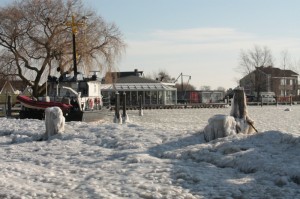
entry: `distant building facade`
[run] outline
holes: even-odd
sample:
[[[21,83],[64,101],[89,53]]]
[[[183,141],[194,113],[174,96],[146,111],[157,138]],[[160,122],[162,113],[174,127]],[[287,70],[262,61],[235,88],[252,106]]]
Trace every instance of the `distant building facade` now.
[[[255,93],[266,92],[274,92],[276,96],[282,97],[289,96],[298,96],[299,94],[298,78],[299,74],[291,70],[284,70],[276,68],[270,66],[268,67],[256,67],[256,69],[244,77],[240,81],[240,86],[244,87],[245,93],[249,95],[254,95]]]
[[[126,104],[129,106],[138,106],[141,99],[143,105],[156,105],[170,105],[177,104],[177,88],[170,86],[158,81],[150,79],[144,77],[143,72],[136,69],[134,71],[124,72],[113,72],[107,73],[102,84],[101,90],[104,98],[104,103],[108,98],[111,104],[114,104],[116,91],[120,94],[121,99],[124,92],[126,95]]]
[[[176,100],[180,103],[187,103],[191,104],[204,103],[218,103],[223,102],[225,93],[223,92],[225,91],[215,90],[193,90],[191,91],[179,91],[177,92],[178,100]]]

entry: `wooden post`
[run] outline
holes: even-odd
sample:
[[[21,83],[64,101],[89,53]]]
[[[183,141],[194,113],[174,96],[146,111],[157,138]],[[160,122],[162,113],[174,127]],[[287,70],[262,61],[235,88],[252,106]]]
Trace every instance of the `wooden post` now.
[[[115,118],[118,118],[116,119],[120,118],[119,112],[120,104],[120,97],[118,92],[115,93],[116,97],[115,95],[116,98],[114,99],[116,100],[115,103]]]
[[[261,108],[263,105],[263,98],[261,96]]]
[[[12,103],[12,96],[9,94],[7,97],[7,113],[6,113],[8,117],[11,117],[11,113]]]
[[[292,96],[290,96],[290,106],[292,106]]]
[[[127,93],[123,92],[123,118],[127,117],[126,116],[126,94]]]
[[[244,91],[243,89],[236,89],[234,90],[233,103],[231,106],[232,106],[231,115],[232,116],[235,118],[245,118],[247,113],[246,106],[247,106]]]

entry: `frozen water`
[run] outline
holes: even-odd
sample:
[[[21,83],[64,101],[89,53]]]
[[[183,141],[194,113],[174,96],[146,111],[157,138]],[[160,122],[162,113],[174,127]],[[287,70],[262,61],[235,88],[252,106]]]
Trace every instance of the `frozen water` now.
[[[114,113],[105,120],[93,123],[75,122],[66,122],[64,133],[52,136],[49,141],[39,141],[45,131],[45,121],[0,118],[0,154],[1,158],[0,171],[0,198],[117,198],[248,198],[300,198],[300,161],[299,157],[300,151],[300,106],[294,105],[291,111],[283,111],[288,107],[282,106],[248,107],[248,113],[255,122],[255,127],[260,132],[252,134],[235,134],[208,142],[204,142],[203,130],[207,124],[208,119],[215,115],[226,115],[230,114],[230,108],[215,109],[145,110],[142,118],[137,111],[128,111],[130,122],[119,124],[113,122]]]

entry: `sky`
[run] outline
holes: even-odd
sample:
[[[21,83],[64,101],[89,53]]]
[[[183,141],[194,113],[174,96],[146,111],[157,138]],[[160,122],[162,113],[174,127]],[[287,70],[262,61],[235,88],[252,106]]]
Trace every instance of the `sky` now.
[[[161,70],[168,72],[171,76],[176,78],[181,74],[191,76],[190,83],[198,89],[205,85],[215,89],[219,87],[230,88],[237,86],[237,81],[242,75],[235,70],[239,65],[239,57],[241,50],[252,50],[255,45],[269,47],[275,59],[275,67],[281,68],[282,51],[288,51],[292,60],[298,60],[300,53],[300,33],[299,22],[300,14],[299,9],[300,1],[294,0],[283,1],[279,0],[230,0],[226,1],[218,0],[189,0],[185,1],[177,0],[155,0],[151,1],[145,0],[85,0],[86,4],[94,9],[108,22],[113,22],[120,28],[127,46],[126,52],[118,65],[119,71],[128,71],[136,69],[143,70],[146,75],[150,75]],[[184,81],[189,79],[185,76]]]
[[[24,198],[43,199],[47,198],[98,199],[143,199],[152,198],[156,199],[173,198],[197,199],[212,198],[242,198],[251,199],[255,198],[290,199],[300,198],[300,173],[299,169],[300,161],[299,105],[291,106],[281,105],[277,106],[248,106],[248,115],[253,121],[258,133],[250,134],[234,134],[208,142],[204,141],[202,130],[208,125],[208,119],[216,114],[228,115],[231,107],[218,109],[186,109],[144,110],[143,116],[139,116],[138,110],[128,110],[129,121],[123,124],[113,123],[113,113],[104,120],[92,123],[78,122],[66,122],[63,133],[51,137],[46,141],[38,141],[45,134],[45,120],[16,119],[0,117],[0,176],[1,198]]]
[[[299,22],[300,14],[299,10],[300,1],[296,0],[215,0],[127,0],[83,0],[88,7],[94,10],[109,23],[116,23],[123,35],[124,40],[127,46],[126,50],[116,67],[121,71],[132,71],[136,69],[142,70],[147,77],[163,70],[176,79],[182,73],[184,82],[188,82],[188,76],[192,76],[190,83],[199,89],[203,86],[210,86],[213,90],[219,87],[232,88],[237,87],[237,81],[243,76],[237,70],[241,50],[252,50],[255,45],[269,47],[275,59],[274,67],[284,68],[281,63],[283,50],[289,52],[291,60],[300,60],[300,29]],[[0,0],[1,5],[11,1],[5,0]]]

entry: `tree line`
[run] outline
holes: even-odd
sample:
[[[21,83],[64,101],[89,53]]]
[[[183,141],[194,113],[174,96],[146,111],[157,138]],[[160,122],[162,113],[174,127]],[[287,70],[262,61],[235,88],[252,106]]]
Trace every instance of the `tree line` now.
[[[122,34],[119,29],[115,24],[106,22],[102,17],[97,15],[95,11],[87,9],[80,0],[67,1],[65,0],[19,0],[0,8],[0,74],[1,78],[20,79],[27,85],[31,86],[33,91],[33,96],[40,96],[45,90],[46,84],[40,82],[46,82],[48,75],[63,74],[71,73],[74,69],[73,64],[73,42],[72,33],[76,34],[76,52],[77,64],[80,65],[80,72],[86,72],[92,70],[102,71],[112,69],[115,63],[125,50],[125,45]]]

